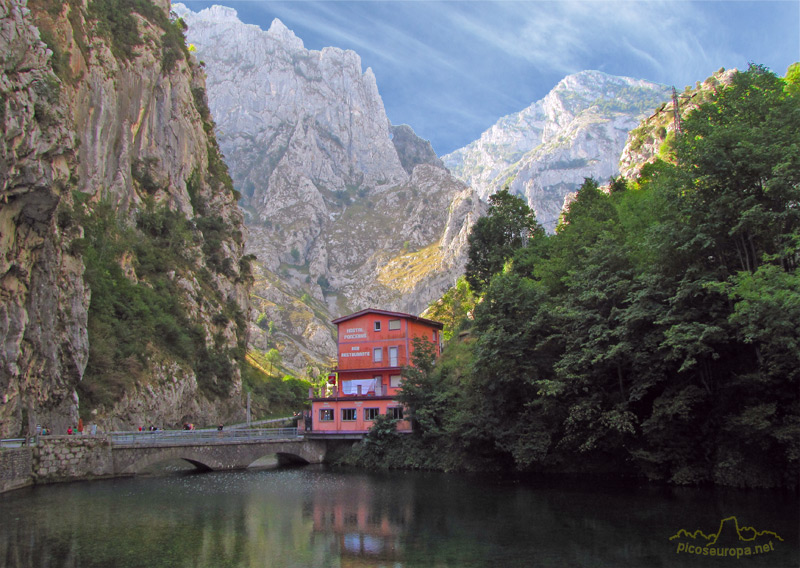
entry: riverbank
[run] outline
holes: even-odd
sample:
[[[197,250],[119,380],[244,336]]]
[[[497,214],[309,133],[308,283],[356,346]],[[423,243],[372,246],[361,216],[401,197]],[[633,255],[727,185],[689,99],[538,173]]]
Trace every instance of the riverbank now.
[[[17,448],[3,448],[0,452],[0,493],[17,489],[36,484],[105,478],[114,476],[110,442],[106,436],[91,436],[75,435],[73,436],[41,436],[35,441]]]
[[[661,476],[650,475],[620,454],[604,453],[599,451],[580,453],[561,452],[555,455],[539,456],[526,468],[520,468],[507,453],[499,452],[491,443],[477,444],[464,444],[459,440],[442,436],[408,435],[395,432],[390,421],[381,422],[368,433],[363,440],[336,457],[334,464],[373,471],[406,470],[436,471],[446,473],[493,473],[574,477],[579,478],[625,478],[656,485],[707,487],[731,487],[739,489],[781,489],[797,493],[800,488],[799,481],[788,474],[762,478],[745,472],[736,475],[736,468],[744,469],[746,464],[732,464],[730,474],[719,479],[689,477],[681,483]],[[784,484],[775,483],[778,478],[786,480]]]

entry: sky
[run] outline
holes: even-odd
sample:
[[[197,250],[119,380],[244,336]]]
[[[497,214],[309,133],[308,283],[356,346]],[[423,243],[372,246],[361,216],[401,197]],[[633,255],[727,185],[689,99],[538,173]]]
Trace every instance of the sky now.
[[[372,68],[389,118],[393,124],[409,124],[419,136],[430,141],[440,157],[471,142],[503,116],[519,111],[545,96],[565,75],[591,69],[675,86],[680,90],[706,78],[720,67],[746,69],[750,62],[763,64],[782,76],[790,64],[800,60],[800,0],[649,0],[609,1],[525,0],[492,2],[476,0],[372,0],[282,1],[247,0],[183,1],[194,12],[218,3],[236,9],[241,20],[268,29],[273,19],[278,18],[312,50],[330,46],[353,50],[361,56],[363,69]]]

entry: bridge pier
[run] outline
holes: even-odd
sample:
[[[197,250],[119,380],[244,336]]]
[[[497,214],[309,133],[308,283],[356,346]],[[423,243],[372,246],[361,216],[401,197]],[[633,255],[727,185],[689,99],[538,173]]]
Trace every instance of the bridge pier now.
[[[33,446],[32,473],[33,483],[52,483],[64,481],[110,477],[116,475],[113,468],[112,447],[110,442],[106,437],[98,436],[39,436],[37,444]]]

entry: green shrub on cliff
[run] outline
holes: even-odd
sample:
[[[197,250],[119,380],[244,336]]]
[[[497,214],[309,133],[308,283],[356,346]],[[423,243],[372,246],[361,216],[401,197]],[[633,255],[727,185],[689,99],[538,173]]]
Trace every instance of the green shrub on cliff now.
[[[251,408],[253,416],[261,418],[287,416],[304,408],[309,405],[308,392],[312,386],[310,382],[287,375],[282,377],[268,374],[249,362],[245,362],[242,366],[242,379],[244,390],[251,394]]]
[[[179,290],[174,275],[192,271],[196,264],[198,232],[180,213],[150,204],[136,214],[134,225],[130,226],[120,220],[111,204],[102,202],[89,209],[78,193],[76,210],[70,217],[84,227],[84,238],[73,243],[72,252],[82,256],[86,269],[84,278],[91,291],[88,323],[90,354],[86,372],[79,387],[84,412],[100,405],[110,405],[135,383],[148,381],[146,371],[149,360],[160,353],[194,369],[201,389],[211,396],[227,396],[233,379],[236,362],[244,359],[244,337],[245,317],[236,304],[216,297],[212,281],[197,273],[209,304],[217,303],[224,323],[235,322],[241,342],[235,349],[226,348],[221,335],[208,347],[202,328],[192,320],[181,300],[183,292]]]
[[[134,14],[140,15],[163,30],[161,41],[162,71],[168,73],[173,69],[176,62],[182,59],[189,59],[189,53],[184,34],[187,25],[179,18],[171,21],[164,12],[149,0],[92,0],[88,6],[88,17],[96,22],[96,33],[110,42],[112,53],[118,58],[124,61],[130,61],[136,57],[136,48],[144,44]]]

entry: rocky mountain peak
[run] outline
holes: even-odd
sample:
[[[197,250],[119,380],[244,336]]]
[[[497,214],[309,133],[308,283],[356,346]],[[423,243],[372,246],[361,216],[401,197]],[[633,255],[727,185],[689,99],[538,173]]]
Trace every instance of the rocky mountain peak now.
[[[214,5],[202,11],[206,13],[208,17],[220,22],[227,21],[239,21],[238,12],[233,8],[220,5]],[[178,3],[174,4],[172,9],[181,17],[187,10],[183,4]]]
[[[187,36],[206,65],[209,105],[221,132],[220,141],[249,224],[248,252],[256,254],[262,269],[256,292],[258,309],[285,334],[285,344],[295,343],[283,355],[290,368],[303,369],[309,361],[309,349],[333,356],[335,343],[319,331],[328,325],[325,319],[372,306],[418,313],[447,289],[464,269],[466,233],[483,210],[483,203],[470,189],[449,174],[427,141],[420,139],[409,126],[390,126],[372,69],[363,70],[360,56],[352,51],[329,46],[319,51],[305,49],[297,37],[276,20],[267,32],[228,18],[218,21],[206,10],[196,13],[183,9],[181,15],[188,26]],[[264,330],[253,328],[256,345]]]
[[[295,49],[299,50],[304,49],[304,45],[301,39],[296,36],[293,31],[286,27],[280,19],[274,18],[267,33],[278,41],[279,41],[288,49]],[[238,23],[238,18],[235,19]]]
[[[245,198],[244,203],[254,218],[263,221],[277,213],[275,201],[267,196],[283,194],[285,187],[323,188],[333,192],[382,183],[399,183],[407,178],[390,139],[388,122],[372,70],[362,72],[361,59],[355,52],[331,47],[318,51],[305,49],[301,41],[279,21],[274,21],[268,32],[227,17],[219,21],[208,9],[195,14],[184,7],[180,13],[188,25],[188,39],[196,46],[198,55],[206,64],[210,105],[216,121],[223,133],[220,143],[227,157],[235,183]],[[304,236],[287,239],[285,255],[292,250],[307,251],[310,232]],[[308,181],[301,181],[294,174],[303,163]]]
[[[502,118],[472,143],[443,157],[443,162],[458,177],[473,187],[484,199],[507,185],[512,192],[525,196],[542,224],[549,230],[554,229],[566,195],[577,189],[587,176],[603,180],[618,173],[618,160],[628,132],[670,95],[667,87],[641,80],[614,76],[597,71],[583,71],[564,78],[542,99],[519,112]]]

